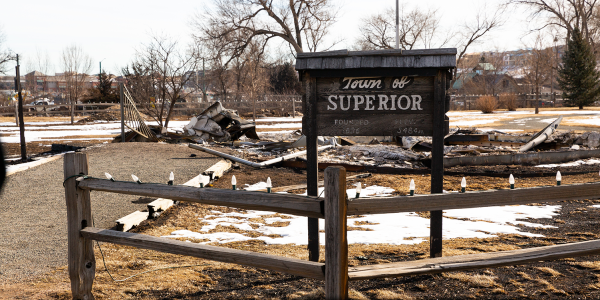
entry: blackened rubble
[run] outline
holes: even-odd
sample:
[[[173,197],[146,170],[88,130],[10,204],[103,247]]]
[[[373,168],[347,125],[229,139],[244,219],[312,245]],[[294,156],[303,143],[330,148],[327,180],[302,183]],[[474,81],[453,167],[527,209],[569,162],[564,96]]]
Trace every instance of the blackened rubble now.
[[[220,142],[225,142],[233,140],[237,140],[244,135],[251,139],[259,139],[256,133],[254,122],[240,118],[236,110],[226,109],[222,106],[221,102],[216,102],[197,116],[193,117],[190,121],[184,128],[184,134],[194,141],[201,143],[210,140]]]

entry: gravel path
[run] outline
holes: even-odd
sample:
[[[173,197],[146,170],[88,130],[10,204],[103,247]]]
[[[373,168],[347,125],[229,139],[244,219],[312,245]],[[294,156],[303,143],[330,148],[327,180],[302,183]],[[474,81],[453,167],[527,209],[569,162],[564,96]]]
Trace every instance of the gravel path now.
[[[22,280],[45,273],[56,267],[67,265],[67,234],[66,211],[63,185],[63,158],[9,176],[0,197],[0,282]],[[181,184],[193,178],[220,160],[216,157],[190,148],[185,145],[179,145],[148,143],[118,143],[104,145],[87,149],[90,175],[104,178],[104,172],[109,172],[116,180],[131,180],[131,174],[135,174],[144,182],[167,182],[170,171],[175,173],[175,184]],[[145,210],[147,203],[153,200],[129,195],[124,195],[101,192],[91,192],[92,210],[96,227],[109,228],[115,225],[115,220],[137,210]],[[196,157],[189,156],[196,153]]]

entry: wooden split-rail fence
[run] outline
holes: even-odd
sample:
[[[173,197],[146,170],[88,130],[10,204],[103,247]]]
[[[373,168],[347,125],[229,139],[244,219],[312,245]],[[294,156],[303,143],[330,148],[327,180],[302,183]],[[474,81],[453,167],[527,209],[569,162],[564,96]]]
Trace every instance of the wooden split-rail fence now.
[[[133,182],[113,182],[105,179],[87,178],[80,181],[76,180],[78,174],[88,174],[87,153],[70,153],[65,155],[64,171],[68,226],[68,263],[73,299],[93,299],[92,288],[96,265],[92,242],[94,240],[248,266],[321,280],[325,281],[325,294],[327,299],[346,299],[348,295],[348,281],[436,273],[512,265],[571,257],[600,254],[600,240],[596,240],[516,250],[425,259],[373,265],[348,266],[347,215],[354,215],[443,210],[588,199],[600,198],[600,183],[578,184],[521,189],[380,198],[348,199],[346,193],[346,170],[341,167],[328,167],[325,171],[325,198],[311,198],[303,196],[180,186],[171,186],[164,184],[140,184]],[[263,210],[308,217],[325,219],[325,262],[315,262],[247,251],[190,243],[164,238],[92,227],[90,196],[92,190],[153,197],[254,210]]]

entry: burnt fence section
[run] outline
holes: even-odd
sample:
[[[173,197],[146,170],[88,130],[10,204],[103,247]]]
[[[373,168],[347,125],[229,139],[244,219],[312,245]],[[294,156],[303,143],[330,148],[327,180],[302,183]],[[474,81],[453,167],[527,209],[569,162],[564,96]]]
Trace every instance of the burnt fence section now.
[[[237,110],[239,114],[243,115],[251,113],[256,109],[257,115],[262,114],[266,116],[280,116],[293,115],[295,110],[297,116],[302,110],[302,95],[265,95],[255,101],[251,100],[221,99],[217,97],[211,101],[205,102],[179,102],[175,104],[174,112],[178,115],[192,115],[200,113],[215,102],[220,101],[225,108]],[[56,105],[24,105],[24,114],[32,116],[35,115],[50,115],[65,116],[70,115],[71,104],[58,104]],[[120,113],[120,103],[87,103],[85,104],[76,104],[75,109],[75,115],[88,115],[96,113],[100,113],[111,112]],[[15,106],[12,105],[8,106],[0,106],[0,116],[14,116],[16,111]],[[144,112],[143,104],[137,104],[141,112]]]
[[[548,93],[538,94],[538,101],[535,94],[516,94],[516,102],[518,108],[532,108],[536,107],[536,101],[540,108],[549,107],[564,107],[564,100],[561,95]],[[476,102],[480,97],[489,96],[496,98],[500,108],[504,108],[501,102],[501,97],[505,94],[485,95],[451,95],[450,104],[450,110],[456,111],[467,110],[478,110]]]
[[[287,194],[278,194],[158,184],[139,184],[135,182],[115,182],[88,176],[88,159],[86,153],[67,153],[64,160],[65,196],[67,209],[68,243],[68,264],[73,299],[93,299],[92,290],[96,265],[93,240],[242,265],[311,278],[324,281],[326,299],[348,299],[348,281],[427,274],[505,266],[572,257],[600,254],[600,240],[595,240],[573,243],[486,253],[432,258],[399,262],[348,267],[347,215],[355,215],[426,211],[552,202],[569,200],[596,199],[600,197],[600,183],[591,183],[518,189],[379,198],[347,199],[346,170],[340,166],[328,167],[325,171],[325,187],[324,198],[309,197]],[[314,218],[323,218],[325,222],[325,262],[316,262],[248,251],[185,242],[170,239],[93,227],[90,194],[92,190],[145,196],[254,210],[264,210]]]

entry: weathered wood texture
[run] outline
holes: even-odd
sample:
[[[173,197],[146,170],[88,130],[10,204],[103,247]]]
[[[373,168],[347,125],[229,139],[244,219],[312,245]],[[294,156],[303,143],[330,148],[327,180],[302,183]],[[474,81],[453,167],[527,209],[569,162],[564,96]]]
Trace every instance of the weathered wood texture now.
[[[446,73],[439,69],[437,76],[434,79],[434,97],[433,120],[433,124],[431,174],[431,194],[443,193],[444,169],[444,136],[447,128],[444,121],[445,113],[446,77]],[[443,218],[441,210],[430,211],[430,257],[442,257],[442,252]]]
[[[319,135],[364,136],[379,135],[402,136],[429,136],[433,135],[434,86],[432,77],[391,77],[353,78],[341,77],[339,78],[320,78],[316,79],[317,89],[317,131]]]
[[[316,79],[307,72],[303,75],[305,92],[304,97],[304,113],[302,129],[306,137],[307,165],[307,195],[316,197],[318,192],[318,144],[317,140],[318,138],[316,114]],[[319,261],[319,223],[317,218],[308,218],[307,223],[309,260],[315,262]]]
[[[336,57],[353,56],[376,55],[386,56],[409,55],[419,55],[423,56],[432,55],[456,55],[457,53],[456,48],[439,48],[437,49],[428,49],[406,50],[398,49],[380,50],[358,51],[348,51],[347,49],[330,51],[320,52],[309,52],[297,53],[297,58],[324,57]]]
[[[445,158],[444,163],[445,167],[451,167],[459,165],[495,165],[500,164],[513,165],[534,165],[555,163],[574,160],[591,158],[600,156],[600,150],[582,150],[578,151],[568,151],[546,152],[522,153],[503,155],[475,156],[476,157],[463,157]]]
[[[568,200],[596,199],[600,198],[600,183],[588,183],[584,184],[579,184],[519,189],[494,190],[477,192],[421,195],[385,198],[373,198],[353,199],[349,202],[348,215],[389,213],[404,212],[429,211],[483,207],[506,205],[514,205],[536,203],[552,202]]]
[[[142,222],[148,219],[149,215],[149,212],[136,211],[132,213],[117,220],[116,221],[116,230],[121,231],[128,231],[134,227],[139,225]],[[169,200],[167,199],[162,199],[165,200]]]
[[[220,178],[227,171],[231,168],[231,162],[227,160],[221,160],[203,172],[202,174],[208,176],[210,180],[214,180]],[[204,185],[208,184],[209,183],[203,180]],[[190,147],[192,146],[191,144]]]
[[[365,56],[339,57],[318,57],[304,58],[298,57],[296,61],[296,70],[330,69],[372,68],[454,68],[456,65],[456,55],[450,55],[427,56],[413,55],[409,55],[386,57],[369,55],[365,52]]]
[[[423,68],[427,67],[442,68],[454,68],[456,65],[456,54],[457,52],[455,48],[450,48],[446,49],[401,50],[350,51],[342,50],[326,52],[306,53],[297,53],[296,70],[325,69],[340,69],[363,68]]]
[[[325,273],[325,293],[326,299],[348,299],[348,252],[347,229],[347,219],[346,212],[347,206],[346,183],[346,172],[344,168],[340,167],[330,167],[325,170],[325,229],[326,241],[325,260],[326,264]]]
[[[147,216],[151,219],[155,217],[158,213],[166,211],[169,208],[174,204],[173,200],[161,198],[158,198],[147,205],[149,215]],[[210,181],[210,177],[205,175],[200,174],[185,183],[182,186],[199,187],[201,182],[205,187]],[[209,170],[214,167],[219,166],[216,170],[219,170],[218,176],[222,176],[224,169],[222,166],[227,165],[227,169],[231,166],[230,162],[223,160],[212,166]]]
[[[155,214],[165,211],[169,208],[174,204],[174,201],[169,199],[160,198],[153,201],[147,205],[148,209],[148,218],[153,219],[151,218],[155,218]]]
[[[88,165],[87,154],[83,153],[67,153],[64,158],[65,194],[67,213],[68,239],[68,263],[69,275],[71,282],[71,290],[73,299],[94,299],[91,292],[94,278],[96,265],[92,241],[93,240],[80,236],[79,231],[85,227],[91,225],[92,221],[90,198],[90,191],[76,188],[78,184],[76,177],[68,178],[79,174],[88,174]]]
[[[163,184],[138,184],[134,182],[112,182],[108,180],[98,179],[87,179],[79,183],[79,187],[86,190],[94,190],[144,196],[165,198],[173,200],[194,202],[199,203],[225,206],[248,209],[272,211],[316,218],[322,218],[321,205],[321,201],[301,196],[280,194],[271,194],[259,192],[236,191],[221,189],[188,187],[184,186],[170,186]]]
[[[475,254],[435,258],[412,261],[352,267],[349,270],[349,280],[363,280],[376,278],[431,274],[446,272],[504,266],[510,266],[547,260],[554,260],[564,258],[600,254],[600,240],[589,241],[524,249],[480,254]]]
[[[320,135],[353,136],[430,136],[433,134],[433,120],[432,115],[420,114],[401,115],[353,114],[342,115],[322,114],[317,117],[317,130]]]
[[[100,241],[169,253],[195,257],[229,263],[233,263],[306,277],[323,280],[324,276],[323,263],[305,261],[303,260],[253,252],[198,244],[139,234],[109,230],[98,228],[88,227],[80,231],[82,236],[86,238]]]
[[[419,76],[426,77],[432,77],[436,75],[439,68],[357,68],[353,69],[320,69],[310,70],[312,77],[319,78],[344,77],[396,77],[400,76],[419,77]]]

